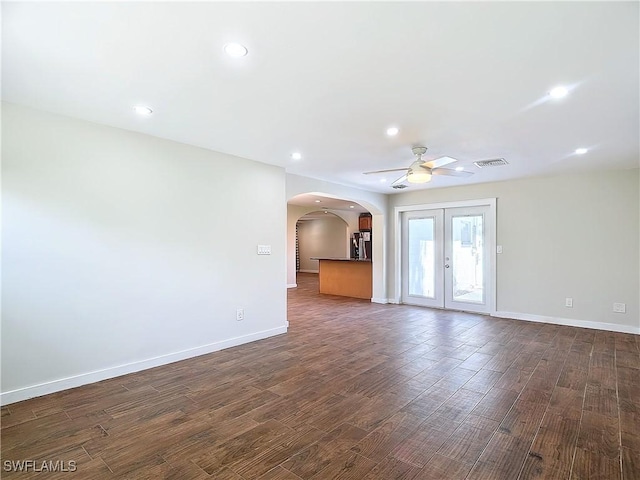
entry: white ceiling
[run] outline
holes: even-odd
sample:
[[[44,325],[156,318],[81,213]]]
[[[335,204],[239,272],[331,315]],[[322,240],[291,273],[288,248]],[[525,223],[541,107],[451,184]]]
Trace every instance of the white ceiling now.
[[[308,207],[314,207],[320,210],[339,210],[350,211],[358,213],[369,212],[366,208],[357,203],[336,198],[330,198],[325,195],[317,193],[310,193],[306,194],[300,194],[292,198],[288,202],[289,204]]]
[[[412,159],[410,147],[416,143],[428,146],[427,159],[448,154],[476,173],[470,178],[435,177],[426,188],[601,168],[634,168],[639,164],[639,4],[606,2],[388,3],[379,2],[199,3],[2,3],[2,94],[4,100],[174,140],[285,167],[288,172],[387,193],[396,192],[388,186],[398,175],[361,175],[365,171],[408,166]],[[238,60],[226,57],[221,47],[230,40],[246,44],[250,54]],[[474,160],[504,156],[509,166],[480,170],[471,165]],[[551,102],[546,93],[558,83],[570,87],[569,97]],[[155,113],[146,119],[133,113],[133,104],[149,105]],[[389,139],[384,132],[391,124],[401,128],[398,136]],[[582,157],[571,153],[579,146],[591,149]],[[289,155],[297,149],[304,158],[295,162]]]

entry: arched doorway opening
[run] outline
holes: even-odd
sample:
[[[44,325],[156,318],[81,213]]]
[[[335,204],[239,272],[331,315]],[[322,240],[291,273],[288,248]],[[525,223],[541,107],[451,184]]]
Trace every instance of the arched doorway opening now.
[[[320,192],[311,192],[292,196],[287,203],[287,288],[296,287],[296,225],[303,216],[315,211],[328,211],[327,215],[332,214],[342,219],[347,225],[348,238],[345,238],[343,258],[350,258],[350,244],[353,234],[360,231],[359,218],[361,214],[366,214],[371,216],[372,229],[370,233],[372,242],[371,254],[372,266],[372,296],[371,301],[379,303],[387,303],[385,272],[385,246],[384,239],[385,225],[383,211],[365,201],[349,198],[343,198]]]

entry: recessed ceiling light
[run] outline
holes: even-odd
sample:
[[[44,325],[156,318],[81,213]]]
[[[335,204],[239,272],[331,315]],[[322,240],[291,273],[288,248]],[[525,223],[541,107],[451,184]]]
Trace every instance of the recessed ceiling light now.
[[[575,150],[575,154],[580,155],[582,155],[588,152],[588,149],[583,147],[582,148],[578,148]]]
[[[399,133],[399,129],[396,127],[390,127],[386,130],[386,134],[389,136],[395,136]]]
[[[381,180],[380,178],[380,183],[384,183],[388,180],[386,178],[382,178]]]
[[[464,167],[460,166],[459,166],[454,169],[457,171],[463,171],[464,169]]]
[[[315,200],[315,203],[321,203],[321,200]]]
[[[552,98],[559,99],[564,98],[569,92],[567,88],[563,86],[557,86],[552,89],[549,93]]]
[[[299,152],[295,152],[291,154],[291,158],[294,160],[301,160],[302,158],[302,154]]]
[[[356,207],[354,205],[350,205],[350,207],[348,208],[352,208],[352,209]]]
[[[224,46],[224,50],[227,55],[234,58],[239,58],[247,55],[248,51],[244,45],[237,43],[229,43]]]
[[[141,105],[137,105],[133,107],[133,108],[136,113],[143,116],[148,116],[152,114],[153,113],[152,109],[146,106]]]

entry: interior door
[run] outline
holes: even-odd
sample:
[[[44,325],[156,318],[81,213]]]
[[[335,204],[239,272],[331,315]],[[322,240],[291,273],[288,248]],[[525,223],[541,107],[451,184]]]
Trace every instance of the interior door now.
[[[402,213],[402,236],[403,242],[402,253],[402,302],[408,304],[442,308],[444,303],[444,285],[443,252],[442,245],[444,210],[439,209]]]
[[[404,212],[401,219],[402,257],[402,302],[408,304],[467,311],[481,313],[490,313],[491,309],[493,268],[491,250],[494,246],[492,217],[489,205],[481,206],[425,210]]]

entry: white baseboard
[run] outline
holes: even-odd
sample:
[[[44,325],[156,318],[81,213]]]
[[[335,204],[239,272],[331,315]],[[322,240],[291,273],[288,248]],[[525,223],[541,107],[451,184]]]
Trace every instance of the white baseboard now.
[[[381,304],[385,304],[389,303],[387,298],[371,298],[371,302],[374,303]]]
[[[623,333],[640,334],[640,327],[636,327],[624,325],[609,323],[580,320],[521,313],[498,311],[491,315],[496,317],[545,323],[601,330],[613,331]]]
[[[295,288],[297,287],[297,283],[292,283],[294,284],[287,284],[287,288]]]
[[[288,321],[285,326],[258,332],[213,343],[140,361],[81,374],[65,378],[0,393],[0,405],[5,405],[32,398],[124,375],[210,353],[288,332],[287,331]]]
[[[299,270],[299,273],[309,273],[318,274],[319,272],[319,270],[314,270],[303,269]]]

